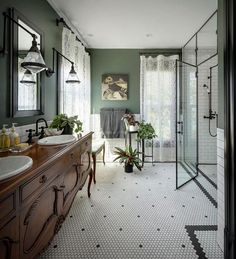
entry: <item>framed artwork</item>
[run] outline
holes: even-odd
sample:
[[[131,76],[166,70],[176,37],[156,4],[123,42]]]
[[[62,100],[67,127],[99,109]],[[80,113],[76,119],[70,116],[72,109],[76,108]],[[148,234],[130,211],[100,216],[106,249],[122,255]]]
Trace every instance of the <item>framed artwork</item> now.
[[[126,74],[103,74],[102,77],[102,100],[127,100],[128,86],[128,75]]]

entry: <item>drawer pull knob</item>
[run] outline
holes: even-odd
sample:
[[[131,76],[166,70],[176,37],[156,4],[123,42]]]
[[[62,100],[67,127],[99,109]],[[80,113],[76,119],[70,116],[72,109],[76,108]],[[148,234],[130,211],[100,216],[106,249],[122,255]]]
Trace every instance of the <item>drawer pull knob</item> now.
[[[45,183],[47,181],[47,177],[44,175],[40,178],[39,182],[41,183]]]
[[[60,185],[61,190],[62,189],[66,188],[65,187],[64,183],[63,185]]]
[[[74,153],[71,153],[70,155],[72,160],[74,157]]]

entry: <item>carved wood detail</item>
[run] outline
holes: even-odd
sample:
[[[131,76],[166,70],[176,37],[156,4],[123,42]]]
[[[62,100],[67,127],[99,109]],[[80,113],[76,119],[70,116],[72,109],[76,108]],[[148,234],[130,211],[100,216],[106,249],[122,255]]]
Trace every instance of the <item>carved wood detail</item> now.
[[[24,220],[24,224],[26,227],[24,233],[24,239],[23,237],[24,243],[23,241],[24,247],[24,253],[29,253],[33,250],[41,236],[49,224],[53,221],[55,217],[58,217],[58,212],[57,207],[58,197],[57,192],[61,191],[63,190],[59,188],[55,185],[52,185],[41,194],[30,207]],[[32,230],[29,223],[34,224],[36,218],[37,220],[38,215],[36,215],[38,207],[45,202],[45,197],[48,191],[49,192],[54,192],[54,200],[52,206],[53,209],[51,213],[44,223],[41,229],[37,235],[35,236],[32,235]],[[28,247],[28,241],[30,244]],[[48,194],[48,198],[49,196],[51,194]],[[31,238],[30,243],[29,241]],[[46,207],[45,210],[47,209]]]
[[[64,222],[65,218],[62,214],[58,219],[55,226],[54,233],[55,234],[57,234],[61,227],[63,222]]]
[[[76,163],[77,164],[73,164],[72,171],[74,168],[76,175],[76,179],[72,188],[65,194],[64,195],[64,200],[63,202],[65,203],[68,197],[75,189],[78,184],[79,178],[78,164]],[[65,176],[64,181],[65,181],[67,176],[72,172],[70,170],[70,172],[65,174]]]
[[[5,259],[9,259],[11,258],[11,254],[13,241],[12,239],[8,237],[3,237],[5,238],[0,238],[0,248],[1,246],[5,247]]]

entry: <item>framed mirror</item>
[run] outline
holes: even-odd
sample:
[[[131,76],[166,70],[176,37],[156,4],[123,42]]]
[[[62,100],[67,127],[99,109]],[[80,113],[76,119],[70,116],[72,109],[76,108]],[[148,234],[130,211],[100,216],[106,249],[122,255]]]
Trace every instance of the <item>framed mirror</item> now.
[[[44,73],[31,74],[31,81],[25,81],[24,79],[28,72],[21,65],[28,51],[32,45],[32,36],[15,23],[11,22],[10,25],[11,31],[10,36],[10,72],[11,98],[10,107],[12,117],[22,117],[40,115],[44,114]],[[10,13],[11,17],[28,30],[37,36],[38,47],[43,55],[43,34],[41,30],[35,25],[15,9],[11,8]]]

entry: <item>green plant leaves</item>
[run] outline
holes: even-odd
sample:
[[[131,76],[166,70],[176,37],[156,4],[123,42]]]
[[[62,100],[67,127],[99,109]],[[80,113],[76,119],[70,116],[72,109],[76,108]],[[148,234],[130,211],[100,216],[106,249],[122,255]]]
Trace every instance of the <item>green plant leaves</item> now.
[[[144,121],[140,123],[137,136],[139,140],[140,139],[152,139],[156,137],[157,137],[157,136],[153,127],[151,124],[152,123],[145,123]]]
[[[126,148],[124,150],[118,147],[115,147],[114,154],[118,155],[117,156],[113,161],[119,161],[119,163],[122,163],[134,165],[141,171],[141,168],[140,163],[142,162],[140,158],[139,157],[140,152],[137,151],[137,149],[132,149],[132,147],[130,146],[126,146]]]
[[[83,124],[79,119],[78,121],[78,116],[75,116],[69,117],[65,114],[60,114],[55,116],[50,126],[50,128],[53,128],[62,129],[68,126],[73,129],[76,125],[75,131],[76,133],[84,131],[82,130],[82,126]]]

